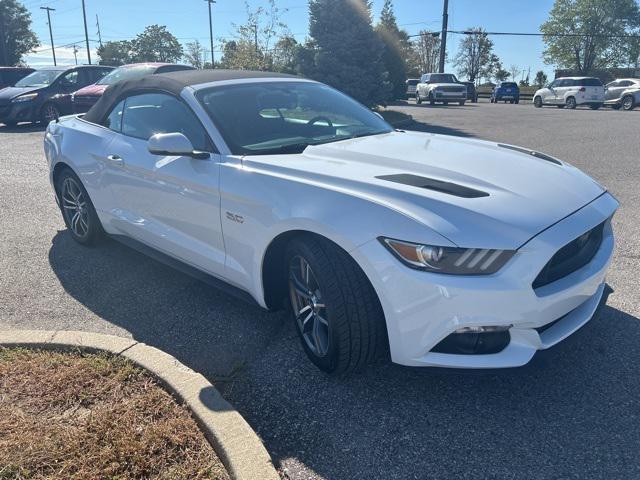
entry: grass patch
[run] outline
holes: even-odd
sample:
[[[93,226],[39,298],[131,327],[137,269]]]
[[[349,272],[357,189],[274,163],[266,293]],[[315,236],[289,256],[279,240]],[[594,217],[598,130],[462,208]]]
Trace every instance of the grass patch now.
[[[178,403],[147,373],[133,365],[129,360],[105,354],[68,353],[20,349],[0,349],[0,480],[117,479],[206,479],[229,480],[225,469],[186,408]]]

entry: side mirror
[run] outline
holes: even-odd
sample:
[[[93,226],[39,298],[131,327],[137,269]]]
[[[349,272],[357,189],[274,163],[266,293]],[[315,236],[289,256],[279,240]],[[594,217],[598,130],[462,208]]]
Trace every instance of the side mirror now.
[[[374,111],[373,113],[379,117],[380,119],[384,120],[384,117],[378,112]]]
[[[187,156],[196,159],[206,159],[210,158],[209,153],[195,150],[190,140],[184,134],[176,132],[177,133],[166,133],[156,134],[149,138],[148,143],[148,148],[149,152],[155,155],[172,156]]]

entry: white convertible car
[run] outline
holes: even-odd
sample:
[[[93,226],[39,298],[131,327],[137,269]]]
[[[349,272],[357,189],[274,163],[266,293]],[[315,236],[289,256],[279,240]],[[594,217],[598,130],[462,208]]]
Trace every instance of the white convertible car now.
[[[291,76],[259,72],[210,70],[167,73],[115,84],[86,115],[65,117],[47,127],[44,145],[55,195],[72,238],[87,246],[107,234],[215,282],[231,285],[267,309],[290,308],[306,354],[321,369],[335,374],[354,370],[383,355],[402,365],[477,368],[514,367],[527,363],[537,351],[560,342],[591,319],[605,291],[605,276],[614,248],[611,219],[619,204],[603,187],[574,167],[545,154],[509,145],[393,129],[373,112],[327,85]]]

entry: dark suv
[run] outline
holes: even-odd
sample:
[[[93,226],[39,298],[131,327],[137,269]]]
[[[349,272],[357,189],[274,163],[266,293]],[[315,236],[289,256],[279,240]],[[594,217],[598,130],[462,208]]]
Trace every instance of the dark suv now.
[[[34,69],[25,67],[0,67],[0,90],[7,87],[13,86],[17,82],[34,71]]]
[[[505,104],[508,100],[511,104],[519,104],[519,98],[520,92],[517,83],[513,82],[507,82],[503,81],[498,85],[495,86],[492,92],[490,99],[491,103],[497,103],[504,100]]]
[[[72,113],[71,100],[71,94],[80,88],[95,82],[111,71],[114,67],[98,66],[60,66],[56,67],[48,67],[36,70],[19,81],[12,87],[6,88],[0,91],[0,122],[10,127],[20,122],[35,122],[40,121],[47,123],[61,115]]]

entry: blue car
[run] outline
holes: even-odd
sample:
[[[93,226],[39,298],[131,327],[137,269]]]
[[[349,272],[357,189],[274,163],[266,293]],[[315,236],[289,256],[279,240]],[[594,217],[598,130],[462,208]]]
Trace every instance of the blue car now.
[[[512,104],[519,103],[519,99],[520,93],[518,85],[514,82],[500,82],[500,84],[495,86],[492,92],[490,99],[491,103],[496,103],[500,101],[504,101],[505,103],[508,101]]]

